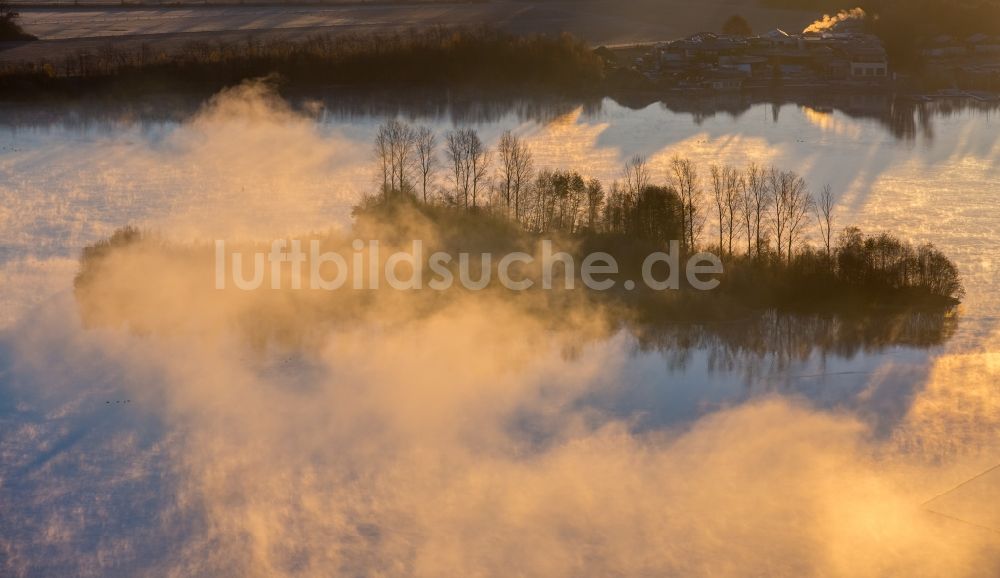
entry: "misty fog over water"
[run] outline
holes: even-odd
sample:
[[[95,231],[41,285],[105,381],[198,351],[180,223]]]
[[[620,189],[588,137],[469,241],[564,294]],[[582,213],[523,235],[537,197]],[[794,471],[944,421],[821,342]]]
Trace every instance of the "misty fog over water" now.
[[[173,110],[81,108],[67,115],[28,105],[6,110],[0,133],[0,575],[188,576],[442,576],[636,576],[981,576],[1000,565],[1000,476],[996,472],[949,491],[1000,462],[1000,247],[1000,118],[976,107],[889,110],[861,103],[842,108],[752,104],[731,113],[707,114],[654,104],[633,109],[612,101],[378,105],[350,100],[288,102],[260,88],[243,88]],[[702,164],[760,162],[796,170],[817,190],[828,183],[837,196],[837,221],[936,245],[958,263],[968,294],[942,339],[923,346],[915,339],[801,348],[781,345],[795,328],[765,327],[755,349],[724,333],[640,336],[608,328],[601,311],[571,310],[564,330],[547,326],[514,300],[458,298],[425,318],[393,299],[378,300],[352,324],[332,328],[309,347],[250,348],[235,328],[216,326],[206,303],[180,302],[184,331],[138,335],[124,327],[83,327],[72,292],[80,249],[130,223],[183,243],[221,238],[259,240],[350,227],[352,206],[375,187],[371,140],[388,114],[444,131],[458,124],[473,126],[491,147],[507,128],[527,139],[539,168],[569,168],[610,183],[633,154],[648,158],[654,182],[666,180],[669,158],[680,153]]]

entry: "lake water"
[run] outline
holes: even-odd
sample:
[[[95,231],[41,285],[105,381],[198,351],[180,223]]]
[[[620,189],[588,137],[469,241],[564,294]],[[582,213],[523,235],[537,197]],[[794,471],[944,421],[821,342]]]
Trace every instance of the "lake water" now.
[[[809,106],[750,102],[624,106],[610,99],[596,102],[424,100],[400,104],[356,97],[285,100],[248,90],[200,106],[183,100],[138,105],[0,106],[0,541],[0,566],[14,575],[224,573],[251,566],[263,575],[316,573],[419,575],[476,568],[489,576],[516,552],[528,551],[520,568],[526,575],[574,575],[569,550],[588,543],[587,563],[607,571],[740,575],[731,565],[778,575],[885,575],[920,568],[928,575],[964,575],[997,561],[1000,479],[995,471],[921,509],[923,503],[1000,462],[1000,119],[996,110],[959,102],[906,105],[876,98]],[[347,226],[352,204],[373,187],[372,138],[386,115],[444,130],[472,125],[491,146],[507,128],[527,138],[539,168],[571,168],[609,183],[633,154],[647,157],[655,180],[666,180],[668,159],[679,153],[703,164],[757,162],[798,171],[816,191],[828,183],[837,196],[837,222],[935,244],[958,263],[968,292],[949,338],[933,346],[794,347],[753,356],[704,343],[685,349],[645,346],[624,333],[553,358],[523,350],[522,338],[477,334],[501,320],[453,319],[440,328],[403,328],[396,334],[338,336],[324,358],[223,365],[209,360],[242,355],[232,343],[192,352],[190,346],[110,329],[84,330],[75,317],[71,288],[80,249],[126,223],[154,229],[179,240],[290,235]],[[506,454],[521,434],[467,432],[453,414],[485,412],[470,394],[430,387],[436,412],[412,414],[394,401],[408,395],[390,387],[373,399],[337,389],[365,381],[345,367],[389,381],[406,379],[408,369],[482,388],[506,424],[516,414],[538,448]],[[215,384],[247,382],[270,388],[292,373],[302,398],[277,400],[339,409],[273,409],[275,398]],[[425,359],[440,350],[467,356],[447,371],[427,369],[400,343],[404,336],[440,346],[413,346]],[[779,545],[783,562],[769,566],[757,553],[715,545],[709,535],[753,546],[762,535]],[[557,395],[559,411],[524,383],[590,383]],[[618,532],[667,555],[644,557],[607,537]],[[827,522],[814,536],[834,550],[817,560],[816,543],[799,541],[820,515]],[[440,340],[437,329],[491,345],[484,351]],[[694,534],[649,516],[643,504],[673,520],[690,520]],[[495,363],[510,357],[528,361],[515,378]],[[839,471],[864,494],[830,490]],[[382,424],[419,447],[367,431]],[[398,353],[389,364],[369,359],[381,346]],[[625,467],[621,488],[600,472]],[[381,408],[370,426],[354,422],[371,407]],[[601,423],[622,425],[627,432],[605,436]],[[413,493],[401,489],[397,476],[412,476]],[[575,468],[591,483],[561,477]],[[759,431],[763,441],[733,450]],[[909,530],[911,514],[930,526]],[[448,480],[448,498],[430,490]],[[358,449],[368,439],[378,457]],[[857,548],[859,561],[838,561]],[[781,472],[780,483],[757,468]],[[563,505],[564,491],[582,500]]]

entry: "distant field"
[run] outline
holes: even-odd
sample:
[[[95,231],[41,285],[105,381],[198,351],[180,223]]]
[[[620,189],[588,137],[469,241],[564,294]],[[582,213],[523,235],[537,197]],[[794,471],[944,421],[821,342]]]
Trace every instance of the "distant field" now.
[[[159,49],[174,49],[192,41],[234,40],[248,36],[293,38],[311,34],[380,31],[447,25],[456,26],[494,25],[516,33],[550,33],[569,32],[595,45],[671,39],[700,31],[717,31],[727,17],[737,12],[747,18],[755,28],[764,30],[776,27],[800,29],[813,20],[816,12],[763,7],[755,0],[636,0],[620,1],[602,0],[558,1],[524,2],[501,1],[466,3],[449,2],[354,4],[307,6],[302,4],[225,6],[190,3],[171,6],[122,6],[116,3],[105,6],[40,6],[35,2],[20,2],[23,28],[42,40],[27,44],[0,46],[0,61],[59,59],[81,50],[98,50],[109,44],[124,47],[146,44]]]

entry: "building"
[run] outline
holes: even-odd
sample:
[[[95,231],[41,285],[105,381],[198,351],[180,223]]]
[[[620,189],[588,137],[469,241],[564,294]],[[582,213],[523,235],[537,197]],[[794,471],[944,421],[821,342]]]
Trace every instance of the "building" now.
[[[888,65],[887,58],[884,48],[879,44],[856,44],[845,46],[845,52],[850,63],[850,76],[854,79],[885,79],[888,75]]]
[[[749,83],[760,87],[777,78],[799,82],[839,82],[851,80],[882,83],[890,78],[886,53],[879,39],[872,35],[854,31],[812,32],[805,34],[790,34],[777,28],[765,34],[749,38],[703,33],[697,34],[684,39],[658,45],[656,60],[661,78],[680,88],[703,89],[723,91],[739,90]]]
[[[769,69],[768,64],[768,59],[762,56],[744,55],[736,56],[721,58],[719,63],[721,67],[731,69],[748,77],[756,77],[761,76]]]
[[[738,71],[723,69],[717,69],[706,71],[702,85],[703,87],[714,91],[727,92],[738,91],[742,89],[744,81],[747,75]]]
[[[941,58],[955,56],[962,56],[967,53],[967,49],[966,45],[947,35],[941,35],[924,42],[920,47],[920,52],[922,56],[930,58]]]
[[[778,28],[776,28],[758,37],[758,44],[770,45],[772,47],[793,47],[799,44],[798,37],[789,34]]]

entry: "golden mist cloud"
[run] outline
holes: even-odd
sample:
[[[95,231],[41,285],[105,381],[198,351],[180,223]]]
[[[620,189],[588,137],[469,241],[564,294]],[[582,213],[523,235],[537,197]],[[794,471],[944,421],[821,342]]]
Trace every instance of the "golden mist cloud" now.
[[[819,33],[824,32],[833,28],[840,23],[849,20],[862,20],[866,17],[866,13],[861,7],[848,10],[842,10],[834,15],[825,14],[822,18],[814,22],[804,29],[802,33]]]
[[[71,397],[86,379],[108,378],[120,392],[162,427],[153,453],[162,464],[165,502],[148,514],[152,533],[110,528],[94,556],[72,556],[88,525],[71,516],[49,518],[44,539],[75,575],[102,575],[114,570],[116,561],[140,551],[141,540],[162,540],[170,554],[136,565],[148,576],[468,576],[472,577],[699,576],[947,577],[980,576],[998,560],[997,536],[936,515],[920,507],[951,464],[908,449],[906,441],[925,437],[943,444],[950,420],[961,420],[961,408],[943,408],[937,394],[953,384],[947,361],[940,362],[897,434],[882,438],[849,412],[818,410],[803,400],[769,396],[664,427],[638,427],[636,418],[593,403],[592,395],[619,392],[634,340],[589,300],[562,295],[556,308],[545,298],[496,292],[411,295],[388,291],[363,296],[325,292],[296,296],[287,291],[232,292],[211,290],[210,249],[197,234],[185,242],[159,245],[155,239],[115,253],[104,262],[81,310],[71,299],[59,299],[17,327],[16,372],[28,384],[45,384],[44,396]],[[216,129],[244,136],[260,130],[301,134],[307,121],[257,89],[228,92],[191,126],[216,144]],[[12,575],[29,574],[33,542],[0,538]],[[988,401],[996,363],[970,370],[982,376],[979,406],[989,413],[975,428],[996,427],[995,404]],[[396,234],[439,241],[449,235],[414,216],[401,215]],[[243,214],[239,231],[248,244],[271,237],[272,223],[265,214],[259,231]],[[261,160],[282,139],[247,140],[238,157]],[[114,490],[155,470],[149,462],[106,483]],[[126,435],[97,448],[117,457],[138,442]],[[40,479],[40,495],[51,501],[67,490]],[[242,128],[218,128],[210,118],[237,118]],[[52,412],[70,416],[85,400]],[[40,433],[19,429],[18,444]],[[218,159],[238,155],[219,143]],[[79,314],[95,322],[89,329],[77,322]],[[329,243],[350,242],[332,232]],[[373,234],[390,234],[369,222]]]

